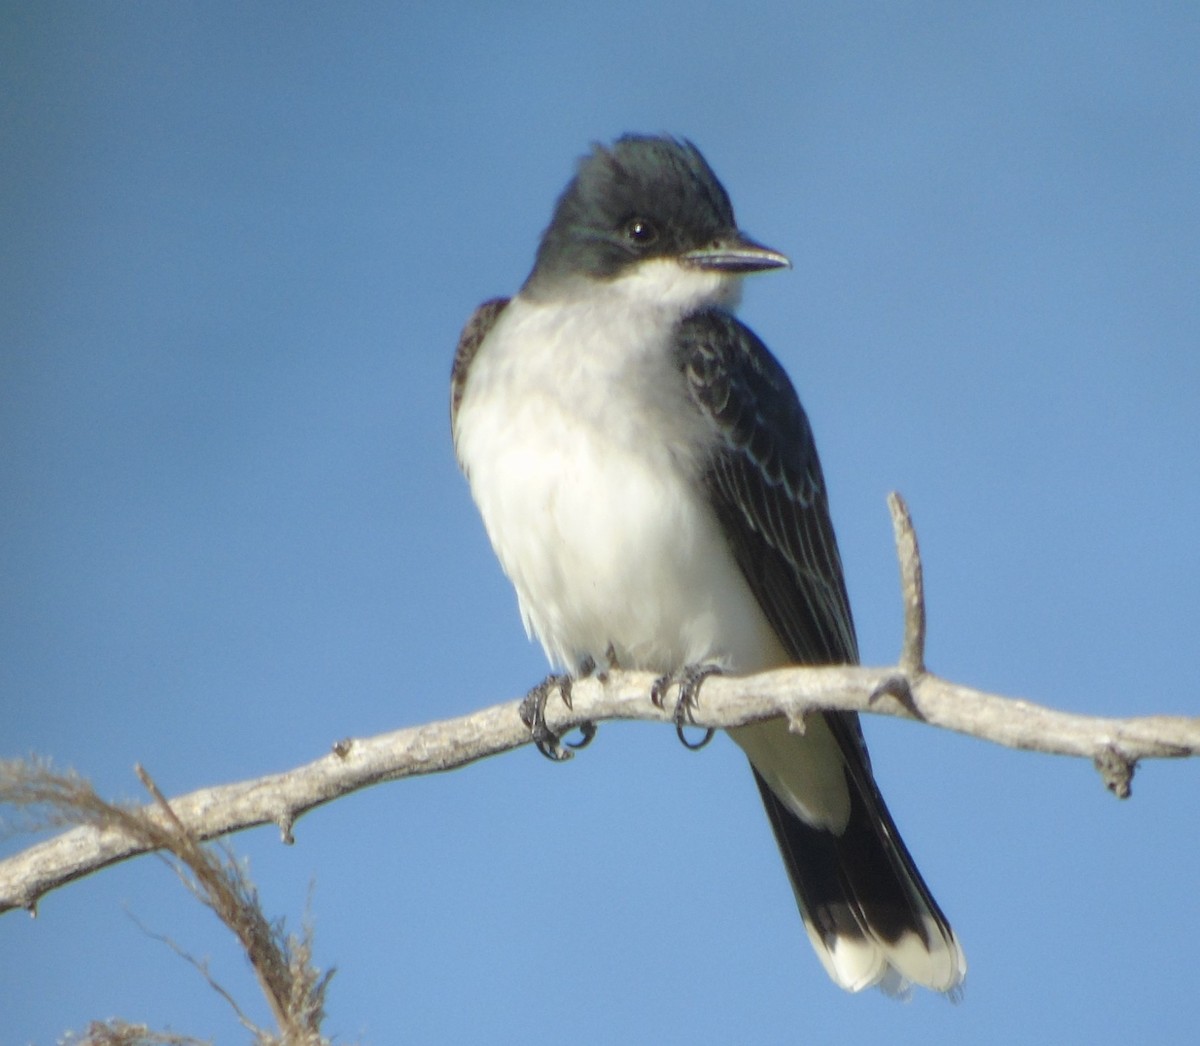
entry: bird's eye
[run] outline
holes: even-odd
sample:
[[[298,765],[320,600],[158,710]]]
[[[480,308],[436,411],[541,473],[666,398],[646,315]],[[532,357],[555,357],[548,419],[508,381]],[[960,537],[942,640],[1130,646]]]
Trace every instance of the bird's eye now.
[[[625,233],[628,238],[640,245],[647,245],[652,243],[657,239],[659,234],[656,226],[648,220],[640,217],[635,217],[626,222]]]

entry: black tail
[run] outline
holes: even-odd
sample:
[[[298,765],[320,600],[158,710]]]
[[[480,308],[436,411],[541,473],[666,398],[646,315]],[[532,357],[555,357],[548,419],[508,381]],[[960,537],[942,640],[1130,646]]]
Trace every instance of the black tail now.
[[[966,970],[964,954],[954,934],[919,873],[866,769],[866,782],[846,774],[851,800],[848,822],[840,834],[805,823],[776,796],[752,764],[757,783],[789,875],[805,925],[819,957],[833,980],[851,992],[877,985],[890,994],[904,995],[912,983],[951,994],[960,986]],[[864,794],[864,782],[871,794]]]

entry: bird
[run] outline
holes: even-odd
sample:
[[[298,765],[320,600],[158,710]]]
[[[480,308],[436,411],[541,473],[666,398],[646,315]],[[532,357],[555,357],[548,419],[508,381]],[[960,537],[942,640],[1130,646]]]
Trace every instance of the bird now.
[[[858,664],[858,647],[824,479],[809,421],[785,370],[759,338],[735,316],[745,275],[791,267],[788,258],[739,230],[728,193],[689,139],[629,133],[581,158],[541,237],[532,270],[514,297],[488,299],[473,312],[460,337],[451,371],[451,423],[455,452],[501,567],[515,588],[523,624],[559,673],[533,692],[532,733],[546,755],[564,755],[543,716],[548,689],[612,667],[657,672],[656,700],[670,683],[679,683],[678,724],[709,673],[748,674],[784,666]],[[967,969],[962,947],[910,856],[877,786],[858,717],[852,712],[809,713],[799,734],[781,717],[728,730],[748,759],[813,949],[834,983],[853,993],[872,986],[903,997],[916,985],[956,997]]]

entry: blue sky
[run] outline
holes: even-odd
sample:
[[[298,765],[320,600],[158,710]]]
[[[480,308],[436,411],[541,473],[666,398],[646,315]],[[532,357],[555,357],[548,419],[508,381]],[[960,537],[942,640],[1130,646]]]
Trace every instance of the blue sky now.
[[[280,770],[323,754],[333,741],[461,713],[521,694],[544,674],[452,458],[447,419],[447,372],[458,331],[475,303],[520,285],[555,197],[588,144],[633,129],[692,137],[727,185],[744,229],[793,257],[794,270],[750,282],[742,313],[790,371],[817,432],[866,661],[885,664],[899,651],[900,610],[885,493],[908,496],[925,553],[932,669],[957,681],[1100,715],[1196,712],[1188,671],[1198,635],[1200,352],[1200,9],[1191,4],[522,4],[509,5],[12,4],[0,8],[0,753],[50,755],[116,798],[139,795],[131,766],[141,760],[168,794]],[[584,756],[557,768],[527,749],[440,777],[380,787],[303,818],[290,849],[266,829],[236,837],[269,912],[299,922],[310,890],[318,964],[336,965],[327,1028],[346,1042],[924,1042],[1193,1042],[1200,778],[1193,764],[1147,764],[1125,804],[1106,795],[1091,767],[875,718],[866,724],[877,773],[909,846],[962,939],[971,966],[963,1002],[843,995],[813,958],[743,758],[727,740],[690,755],[666,728],[609,724]],[[140,859],[47,896],[36,922],[16,913],[0,919],[0,1045],[38,1043],[113,1014],[231,1043],[246,1035],[195,972],[129,918],[176,940],[265,1021],[250,974],[225,931],[153,859]]]

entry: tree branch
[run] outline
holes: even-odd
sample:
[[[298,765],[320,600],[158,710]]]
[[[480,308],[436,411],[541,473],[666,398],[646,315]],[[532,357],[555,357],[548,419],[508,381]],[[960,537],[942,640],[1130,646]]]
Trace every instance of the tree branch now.
[[[805,715],[816,710],[846,710],[911,719],[1013,748],[1091,759],[1114,794],[1125,798],[1138,760],[1200,755],[1200,718],[1160,716],[1118,719],[1072,714],[951,683],[923,670],[924,612],[919,555],[906,508],[897,496],[892,503],[905,600],[906,635],[900,665],[886,668],[847,666],[788,668],[749,677],[713,677],[707,680],[691,719],[701,727],[727,728],[784,714],[800,730]],[[207,840],[271,822],[279,826],[284,842],[292,841],[292,825],[303,813],[332,800],[381,782],[449,770],[528,744],[531,736],[519,713],[519,699],[467,715],[372,737],[337,742],[329,755],[286,772],[193,792],[170,801],[173,817],[195,840]],[[0,913],[19,907],[33,911],[46,892],[153,847],[115,826],[79,826],[0,862]],[[552,700],[548,709],[549,725],[558,732],[607,719],[672,723],[672,702],[659,709],[649,698],[654,674],[613,671],[603,679],[581,679],[574,684],[571,708]],[[0,801],[19,806],[53,801],[36,790],[45,772],[22,761],[0,762]],[[142,810],[152,820],[167,817],[162,805],[153,802]]]
[[[1128,795],[1133,766],[1141,759],[1200,755],[1200,718],[1159,716],[1119,719],[1075,715],[961,686],[927,673],[912,678],[898,668],[836,667],[784,669],[751,677],[713,677],[706,682],[693,718],[697,725],[726,728],[782,714],[799,724],[808,711],[838,709],[891,715],[915,720],[1014,748],[1093,759],[1116,795]],[[191,836],[203,841],[270,822],[279,825],[285,841],[291,841],[291,826],[301,814],[334,799],[382,782],[453,769],[527,744],[531,740],[515,699],[468,715],[368,738],[338,742],[331,754],[287,772],[197,791],[170,801],[174,815]],[[150,848],[116,828],[78,827],[0,862],[0,913],[17,907],[33,910],[41,896],[58,887]],[[549,724],[558,732],[590,722],[618,719],[671,723],[672,709],[658,709],[647,697],[655,677],[650,673],[613,672],[604,684],[594,679],[579,680],[572,691],[572,710],[551,701]],[[0,798],[22,802],[19,794],[27,764],[8,761],[0,766]],[[897,678],[906,684],[912,701],[893,696]],[[144,811],[153,819],[165,816],[156,804]]]

